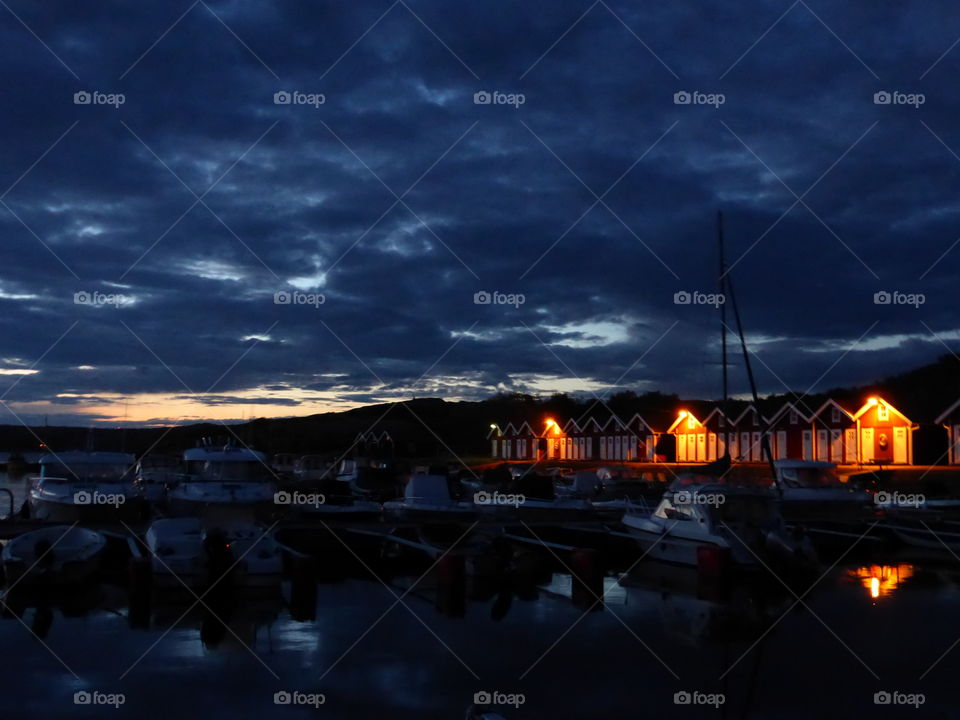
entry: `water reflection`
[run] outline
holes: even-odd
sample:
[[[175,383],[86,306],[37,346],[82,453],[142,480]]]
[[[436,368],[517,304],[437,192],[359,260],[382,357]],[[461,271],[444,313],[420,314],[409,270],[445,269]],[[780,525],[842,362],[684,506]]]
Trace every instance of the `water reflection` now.
[[[848,575],[859,580],[861,584],[868,592],[871,598],[878,599],[890,596],[906,581],[915,575],[915,565],[904,563],[899,563],[894,565],[870,565],[849,569]]]

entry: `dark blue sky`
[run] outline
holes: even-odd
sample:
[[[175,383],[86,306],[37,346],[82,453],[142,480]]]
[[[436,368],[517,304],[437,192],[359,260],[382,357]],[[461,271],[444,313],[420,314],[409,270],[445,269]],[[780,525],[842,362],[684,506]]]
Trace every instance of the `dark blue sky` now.
[[[298,2],[38,3],[10,0],[0,11],[0,45],[3,49],[0,286],[6,423],[125,418],[134,421],[306,413],[416,395],[475,399],[499,390],[552,391],[664,390],[692,397],[718,395],[717,311],[709,305],[675,303],[676,292],[712,293],[716,285],[715,211],[725,210],[729,256],[763,392],[804,391],[870,381],[929,361],[957,345],[956,291],[960,157],[958,89],[960,18],[950,2],[794,2],[647,4],[620,2]],[[482,291],[523,296],[510,304],[476,304]],[[274,101],[282,93],[303,93],[287,105]],[[474,102],[482,92],[500,94],[490,103]]]

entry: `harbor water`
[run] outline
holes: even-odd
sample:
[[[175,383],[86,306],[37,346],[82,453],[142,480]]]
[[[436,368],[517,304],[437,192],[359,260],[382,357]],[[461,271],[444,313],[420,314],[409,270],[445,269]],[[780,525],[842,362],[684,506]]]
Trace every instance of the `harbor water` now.
[[[317,555],[318,574],[306,589],[286,580],[279,588],[213,598],[153,594],[145,606],[132,602],[127,586],[104,582],[56,596],[25,597],[0,617],[0,640],[5,660],[0,678],[0,718],[201,718],[238,720],[260,718],[463,718],[471,704],[510,720],[528,718],[742,717],[746,718],[959,717],[955,678],[960,668],[956,607],[960,599],[960,560],[949,555],[875,560],[861,547],[811,577],[780,579],[769,573],[716,586],[693,571],[644,561],[603,559],[602,604],[570,577],[572,561],[545,548],[531,548],[508,567],[480,576],[446,559],[436,563],[413,553],[370,555],[332,543]],[[23,482],[3,480],[22,500]]]

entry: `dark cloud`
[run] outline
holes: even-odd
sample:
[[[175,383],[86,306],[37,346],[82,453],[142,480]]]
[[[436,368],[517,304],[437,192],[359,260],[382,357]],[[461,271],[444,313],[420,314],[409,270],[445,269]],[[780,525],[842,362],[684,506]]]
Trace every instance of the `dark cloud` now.
[[[43,403],[83,408],[150,393],[189,397],[209,390],[203,404],[273,404],[311,410],[319,392],[326,406],[432,394],[474,398],[505,389],[546,392],[611,386],[716,395],[718,312],[709,306],[674,304],[677,291],[713,293],[716,285],[715,212],[724,208],[730,261],[763,392],[865,382],[930,360],[958,342],[953,287],[960,253],[955,244],[960,160],[952,79],[958,64],[947,4],[800,3],[785,14],[783,3],[639,6],[621,3],[532,2],[371,4],[289,3],[276,6],[230,1],[152,6],[11,3],[0,32],[6,63],[0,142],[5,160],[0,186],[0,331],[4,335],[3,368],[36,367],[41,373],[19,377],[6,399],[35,420]],[[125,94],[121,107],[73,104],[78,91]],[[924,94],[922,106],[874,104],[879,91]],[[880,291],[924,294],[923,306],[874,304]],[[524,94],[521,106],[474,104],[479,91]],[[724,94],[721,106],[674,104],[680,91]],[[274,104],[280,91],[325,94],[323,105]],[[474,304],[479,291],[524,295],[520,305]],[[76,303],[76,293],[123,296],[112,304]],[[287,304],[275,304],[275,292],[302,293]]]

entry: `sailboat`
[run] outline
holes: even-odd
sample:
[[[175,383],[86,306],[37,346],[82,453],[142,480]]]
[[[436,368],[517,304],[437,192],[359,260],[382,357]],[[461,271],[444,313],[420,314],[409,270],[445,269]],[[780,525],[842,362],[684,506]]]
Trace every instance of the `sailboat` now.
[[[743,567],[760,565],[764,555],[794,554],[799,550],[790,539],[779,508],[779,498],[770,488],[734,486],[726,479],[732,462],[725,443],[724,453],[718,460],[693,472],[680,475],[666,491],[654,511],[648,514],[629,510],[620,521],[645,552],[655,559],[672,563],[696,566],[709,561]],[[722,215],[718,213],[717,223],[719,247],[719,292],[732,301],[748,377],[756,405],[758,398],[742,328],[724,255]],[[720,304],[723,400],[724,408],[729,404],[726,302]],[[762,449],[772,468],[772,457],[766,434],[762,434]]]

